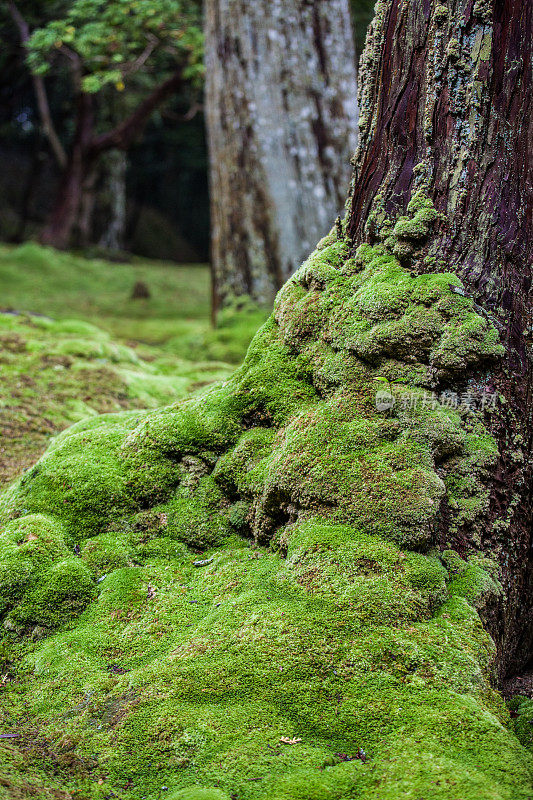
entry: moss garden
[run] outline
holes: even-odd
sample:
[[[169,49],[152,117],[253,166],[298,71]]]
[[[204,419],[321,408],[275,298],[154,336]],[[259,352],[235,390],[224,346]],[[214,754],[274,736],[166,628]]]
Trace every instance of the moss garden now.
[[[488,499],[486,476],[498,453],[478,408],[446,403],[446,393],[470,385],[481,392],[502,350],[496,329],[460,291],[460,280],[452,273],[417,274],[408,261],[413,244],[426,236],[436,212],[421,196],[414,196],[408,214],[352,256],[340,230],[327,237],[279,293],[273,314],[254,337],[243,364],[229,378],[161,409],[103,414],[82,420],[55,437],[41,459],[6,490],[0,499],[1,733],[0,798],[109,798],[159,800],[524,800],[532,797],[527,701],[515,724],[494,685],[494,646],[478,615],[502,592],[496,564],[477,554],[480,521]],[[468,543],[461,555],[450,549],[437,512],[445,506],[448,532],[461,525]],[[395,398],[384,411],[375,407],[378,390]],[[427,403],[431,391],[441,399]]]

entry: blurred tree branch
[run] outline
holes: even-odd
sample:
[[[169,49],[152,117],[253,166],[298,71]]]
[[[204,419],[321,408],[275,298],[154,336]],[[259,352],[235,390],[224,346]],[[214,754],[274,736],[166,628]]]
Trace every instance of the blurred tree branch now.
[[[32,79],[43,129],[48,140],[52,151],[57,162],[61,169],[65,169],[67,162],[67,156],[55,129],[50,110],[44,79],[40,76],[32,73]],[[30,31],[27,23],[14,2],[10,0],[8,6],[10,14],[19,32],[22,47],[25,48],[30,38]]]
[[[114,148],[125,150],[129,148],[135,139],[141,132],[153,112],[165,99],[179,90],[183,84],[182,71],[180,67],[177,71],[159,86],[146,98],[139,105],[132,114],[111,130],[95,138],[89,147],[90,156],[94,157],[107,150]]]

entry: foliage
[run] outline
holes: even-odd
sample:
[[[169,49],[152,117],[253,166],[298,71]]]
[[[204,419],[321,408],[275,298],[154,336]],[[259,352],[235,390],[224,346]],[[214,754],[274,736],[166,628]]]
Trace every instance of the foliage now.
[[[83,72],[82,87],[85,92],[98,93],[108,82],[120,91],[124,90],[126,79],[140,69],[146,70],[156,65],[160,68],[165,62],[168,69],[176,62],[185,64],[184,78],[196,81],[202,76],[202,37],[198,5],[192,0],[115,0],[111,4],[105,0],[74,0],[63,4],[61,16],[34,30],[28,44],[28,63],[35,74],[46,74],[60,52],[68,57],[73,53],[80,59]]]
[[[364,47],[367,29],[372,19],[374,12],[375,0],[350,0],[356,46],[356,53],[359,58]]]
[[[107,150],[117,148],[128,150],[141,135],[149,119],[164,102],[180,91],[194,96],[201,85],[202,71],[202,40],[200,8],[197,0],[165,0],[161,4],[145,0],[106,2],[102,0],[75,0],[67,3],[57,3],[37,9],[11,3],[6,6],[23,49],[27,51],[27,62],[32,75],[40,122],[58,166],[70,180],[59,183],[58,192],[69,190],[72,204],[62,204],[60,195],[56,196],[54,222],[49,221],[42,234],[41,240],[64,249],[71,243],[77,227],[84,227],[78,219],[88,176],[96,177],[99,160]],[[68,97],[69,112],[62,127],[54,112],[43,78],[49,72],[54,78],[53,90]],[[69,158],[67,152],[70,147],[77,156]],[[22,115],[31,127],[26,108]],[[91,95],[102,95],[97,103]],[[31,33],[31,21],[38,23]]]
[[[207,187],[207,157],[201,109],[192,121],[180,121],[199,97],[197,87],[201,76],[186,79],[175,95],[167,100],[163,109],[154,111],[142,137],[138,137],[128,154],[128,167],[129,249],[152,258],[173,258],[178,261],[187,260],[167,247],[168,256],[151,247],[155,242],[155,234],[143,235],[148,226],[142,224],[145,212],[141,213],[139,229],[136,222],[138,209],[157,210],[171,231],[170,241],[180,229],[203,259],[207,257],[209,230]],[[54,172],[56,165],[50,162],[24,48],[20,48],[20,35],[8,12],[8,3],[0,4],[0,28],[3,44],[0,60],[0,135],[5,169],[0,179],[0,193],[4,193],[0,209],[0,236],[11,241],[36,235],[48,217],[56,186]],[[105,131],[134,110],[142,100],[178,67],[177,58],[186,65],[196,63],[198,56],[180,50],[175,42],[156,47],[142,69],[128,73],[123,79],[125,90],[119,93],[113,83],[107,83],[95,99],[97,134]],[[69,44],[60,49],[53,47],[49,58],[45,53],[34,56],[50,66],[45,80],[51,114],[58,137],[66,150],[73,138],[76,121],[76,110],[72,76],[77,56]],[[44,31],[59,20],[65,21],[66,10],[73,5],[63,2],[29,2],[21,0],[16,3],[32,31]],[[97,200],[95,210],[93,235],[96,242],[108,218],[101,213],[100,184],[97,184]],[[194,27],[194,8],[190,4],[191,14],[183,12],[192,34]],[[187,202],[192,192],[195,197],[194,206]],[[201,16],[198,5],[197,22]]]

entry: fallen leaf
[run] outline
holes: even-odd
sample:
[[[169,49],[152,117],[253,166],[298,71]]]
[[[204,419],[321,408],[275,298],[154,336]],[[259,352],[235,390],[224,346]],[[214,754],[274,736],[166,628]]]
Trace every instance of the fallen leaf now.
[[[280,739],[280,743],[292,745],[296,744],[301,742],[303,740],[301,738],[297,738],[281,737]]]

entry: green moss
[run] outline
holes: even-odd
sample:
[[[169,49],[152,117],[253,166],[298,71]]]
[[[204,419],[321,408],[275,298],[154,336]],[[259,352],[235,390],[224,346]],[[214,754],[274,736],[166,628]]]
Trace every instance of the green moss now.
[[[45,629],[53,629],[75,617],[88,605],[94,594],[94,583],[85,565],[75,558],[66,545],[61,526],[42,515],[34,514],[19,519],[6,526],[0,537],[0,550],[2,558],[0,577],[0,612],[4,617],[4,629],[26,631],[36,626]]]
[[[60,435],[39,463],[0,500],[6,551],[14,560],[3,624],[19,606],[34,624],[36,606],[64,614],[65,624],[34,641],[12,634],[19,656],[15,681],[7,687],[11,717],[18,726],[38,719],[41,735],[94,767],[68,776],[64,785],[92,797],[159,798],[165,785],[175,797],[238,797],[242,800],[409,797],[524,800],[531,796],[530,759],[511,730],[510,720],[490,683],[496,649],[477,613],[500,593],[496,566],[477,556],[479,528],[486,500],[485,477],[498,452],[478,409],[450,406],[443,391],[472,378],[483,388],[485,372],[500,352],[494,328],[475,311],[472,301],[449,290],[459,282],[452,274],[412,275],[383,243],[362,246],[352,258],[346,244],[329,238],[280,292],[274,314],[254,338],[244,363],[227,381],[158,411],[96,417]],[[34,523],[59,537],[41,574],[28,554],[18,555],[20,528],[28,514],[46,514]],[[460,531],[466,557],[435,548],[442,508],[451,532]],[[416,196],[408,216],[429,227],[435,215],[422,196]],[[384,409],[376,406],[376,391],[385,387],[394,401]],[[36,571],[27,599],[22,585]],[[72,554],[77,541],[82,542],[79,559]]]
[[[497,717],[500,712],[487,689],[487,673],[494,650],[474,610],[463,597],[453,594],[433,617],[430,608],[446,590],[443,573],[433,556],[406,555],[393,544],[320,519],[295,527],[289,539],[287,559],[244,544],[212,552],[209,565],[196,570],[188,559],[154,560],[143,567],[118,569],[100,584],[98,599],[86,610],[75,630],[65,631],[28,651],[21,676],[33,690],[30,708],[55,742],[74,741],[80,759],[99,752],[98,774],[107,776],[102,796],[129,782],[125,797],[157,796],[163,784],[178,792],[194,785],[251,798],[372,797],[395,790],[398,783],[422,793],[440,779],[443,798],[452,798],[459,785],[465,798],[489,797],[495,784],[503,798],[527,797],[527,760]],[[13,695],[15,715],[19,700]]]
[[[125,542],[115,534],[111,533],[106,533],[89,539],[81,551],[81,557],[95,578],[99,578],[115,570],[126,566],[131,565],[131,560],[132,552]]]
[[[449,15],[449,11],[446,5],[440,4],[436,6],[434,13],[434,17],[437,24],[442,24],[448,19]]]
[[[188,463],[189,470],[179,489],[169,502],[156,508],[155,512],[164,520],[165,533],[169,538],[178,540],[197,550],[203,550],[221,543],[229,532],[227,515],[222,513],[228,506],[223,494],[210,475],[200,474],[195,476]],[[205,466],[200,462],[201,468]]]
[[[336,272],[344,263],[347,259],[349,254],[349,249],[345,241],[339,240],[318,247],[309,257],[300,268],[296,274],[295,281],[304,283],[309,288],[316,286],[323,288],[327,282],[336,276]]]
[[[88,605],[94,594],[94,583],[88,570],[78,559],[72,557],[54,564],[47,573],[42,576],[33,589],[25,593],[20,603],[12,609],[8,616],[7,621],[16,627],[36,625],[49,629],[53,629],[75,617]]]
[[[395,223],[387,217],[381,196],[375,199],[374,206],[367,222],[366,229],[371,241],[381,241],[388,252],[392,254],[403,264],[408,265],[429,236],[433,225],[437,220],[439,216],[432,202],[420,189],[414,194],[407,207],[407,215],[399,217]]]
[[[53,758],[56,754],[47,754],[45,748],[41,751],[36,748],[38,754],[31,761],[8,741],[1,741],[0,746],[0,800],[12,800],[16,798],[37,797],[43,800],[70,800],[67,792],[61,789],[62,779],[57,773],[54,777],[48,776],[42,766],[42,762],[47,755]],[[7,721],[1,714],[0,719],[4,728]],[[31,752],[31,739],[25,742]]]
[[[447,330],[431,354],[434,366],[444,374],[464,371],[472,365],[484,360],[489,362],[504,354],[503,346],[499,343],[497,330],[490,326],[484,318],[474,313],[466,313],[462,317],[459,324]]]
[[[189,334],[185,333],[169,340],[167,344],[168,349],[187,358],[195,360],[204,360],[208,359],[233,363],[239,363],[245,354],[248,346],[256,331],[265,321],[269,315],[270,310],[257,305],[246,295],[241,295],[230,300],[226,298],[224,307],[218,312],[215,328],[203,328]]]
[[[134,506],[128,490],[129,474],[123,462],[119,457],[119,449],[127,429],[122,420],[98,418],[99,425],[78,424],[68,434],[58,438],[36,466],[24,475],[19,483],[14,502],[10,506],[10,514],[33,513],[49,513],[68,525],[69,533],[79,541],[96,534],[107,524],[108,518],[124,512]]]
[[[183,266],[170,262],[133,259],[131,263],[111,263],[102,259],[85,258],[29,242],[19,247],[0,246],[0,279],[4,306],[21,311],[38,312],[61,320],[67,315],[105,329],[117,338],[141,340],[155,344],[168,341],[172,337],[206,330],[210,302],[209,269],[203,265]],[[132,289],[138,280],[147,284],[151,292],[149,301],[131,300]],[[90,330],[79,325],[74,333],[85,338]]]
[[[229,796],[225,793],[215,788],[190,787],[171,794],[169,796],[169,800],[229,800]]]
[[[339,240],[317,251],[279,294],[275,315],[255,337],[244,364],[228,382],[186,402],[152,414],[107,419],[79,426],[58,441],[6,501],[8,514],[48,511],[67,523],[78,540],[100,533],[102,520],[117,519],[139,507],[173,503],[171,527],[182,541],[194,544],[186,529],[202,529],[198,519],[222,512],[223,497],[198,505],[199,489],[189,481],[185,459],[196,458],[207,479],[209,472],[220,487],[249,503],[251,528],[261,542],[271,536],[282,516],[326,509],[333,504],[336,519],[413,546],[429,542],[433,521],[446,488],[459,525],[475,523],[485,501],[477,473],[489,462],[484,454],[495,447],[480,425],[466,439],[458,414],[437,403],[431,413],[419,405],[418,387],[410,386],[415,409],[395,409],[389,418],[373,408],[376,370],[395,379],[394,391],[406,393],[400,382],[424,384],[467,368],[481,368],[499,353],[495,331],[473,311],[470,300],[449,292],[454,275],[410,275],[382,246],[360,248],[354,262],[343,268],[347,247]],[[429,201],[417,194],[410,203],[409,214],[435,217]],[[433,460],[455,456],[454,468],[437,477]],[[224,527],[197,537],[199,549],[214,544]],[[331,394],[322,400],[316,390]]]
[[[513,715],[513,725],[516,735],[523,746],[533,752],[533,699],[525,696],[517,695],[510,700],[509,707]]]
[[[15,329],[19,326],[27,325],[31,320],[31,325],[35,330],[36,335],[30,338],[27,344],[28,350],[49,352],[52,346],[52,352],[57,348],[57,353],[66,352],[70,348],[74,355],[79,346],[79,355],[89,358],[93,357],[90,351],[94,350],[97,355],[103,354],[102,347],[108,346],[112,352],[111,337],[108,333],[95,325],[81,320],[73,319],[67,319],[55,320],[45,316],[32,315],[31,317],[18,319],[16,315],[14,319],[2,321],[3,326],[11,325]],[[117,346],[115,351],[125,357],[126,361],[139,362],[131,348]],[[45,334],[52,334],[53,340],[49,339]]]
[[[353,792],[360,780],[363,769],[361,762],[356,761],[354,763],[325,766],[322,770],[304,769],[298,769],[288,775],[276,781],[270,790],[272,792],[271,796],[284,800],[340,800],[354,796]],[[263,792],[259,797],[266,797]]]
[[[467,599],[471,605],[479,608],[486,604],[488,600],[499,597],[502,593],[502,588],[498,581],[493,579],[490,573],[490,564],[485,563],[487,560],[481,560],[473,556],[449,585],[449,591],[452,596],[457,594]]]
[[[228,374],[228,365],[208,363],[193,364],[144,346],[136,350],[113,342],[107,333],[86,322],[69,320],[57,321],[46,318],[0,314],[0,334],[3,401],[0,405],[0,424],[3,430],[3,456],[0,468],[0,484],[6,484],[38,458],[53,435],[73,422],[104,412],[116,412],[126,408],[151,408],[177,399]]]
[[[392,230],[393,235],[400,239],[412,239],[418,241],[427,239],[430,233],[431,225],[437,220],[438,215],[432,203],[420,193],[415,195],[408,205],[407,209],[409,216],[402,217],[397,221]]]

